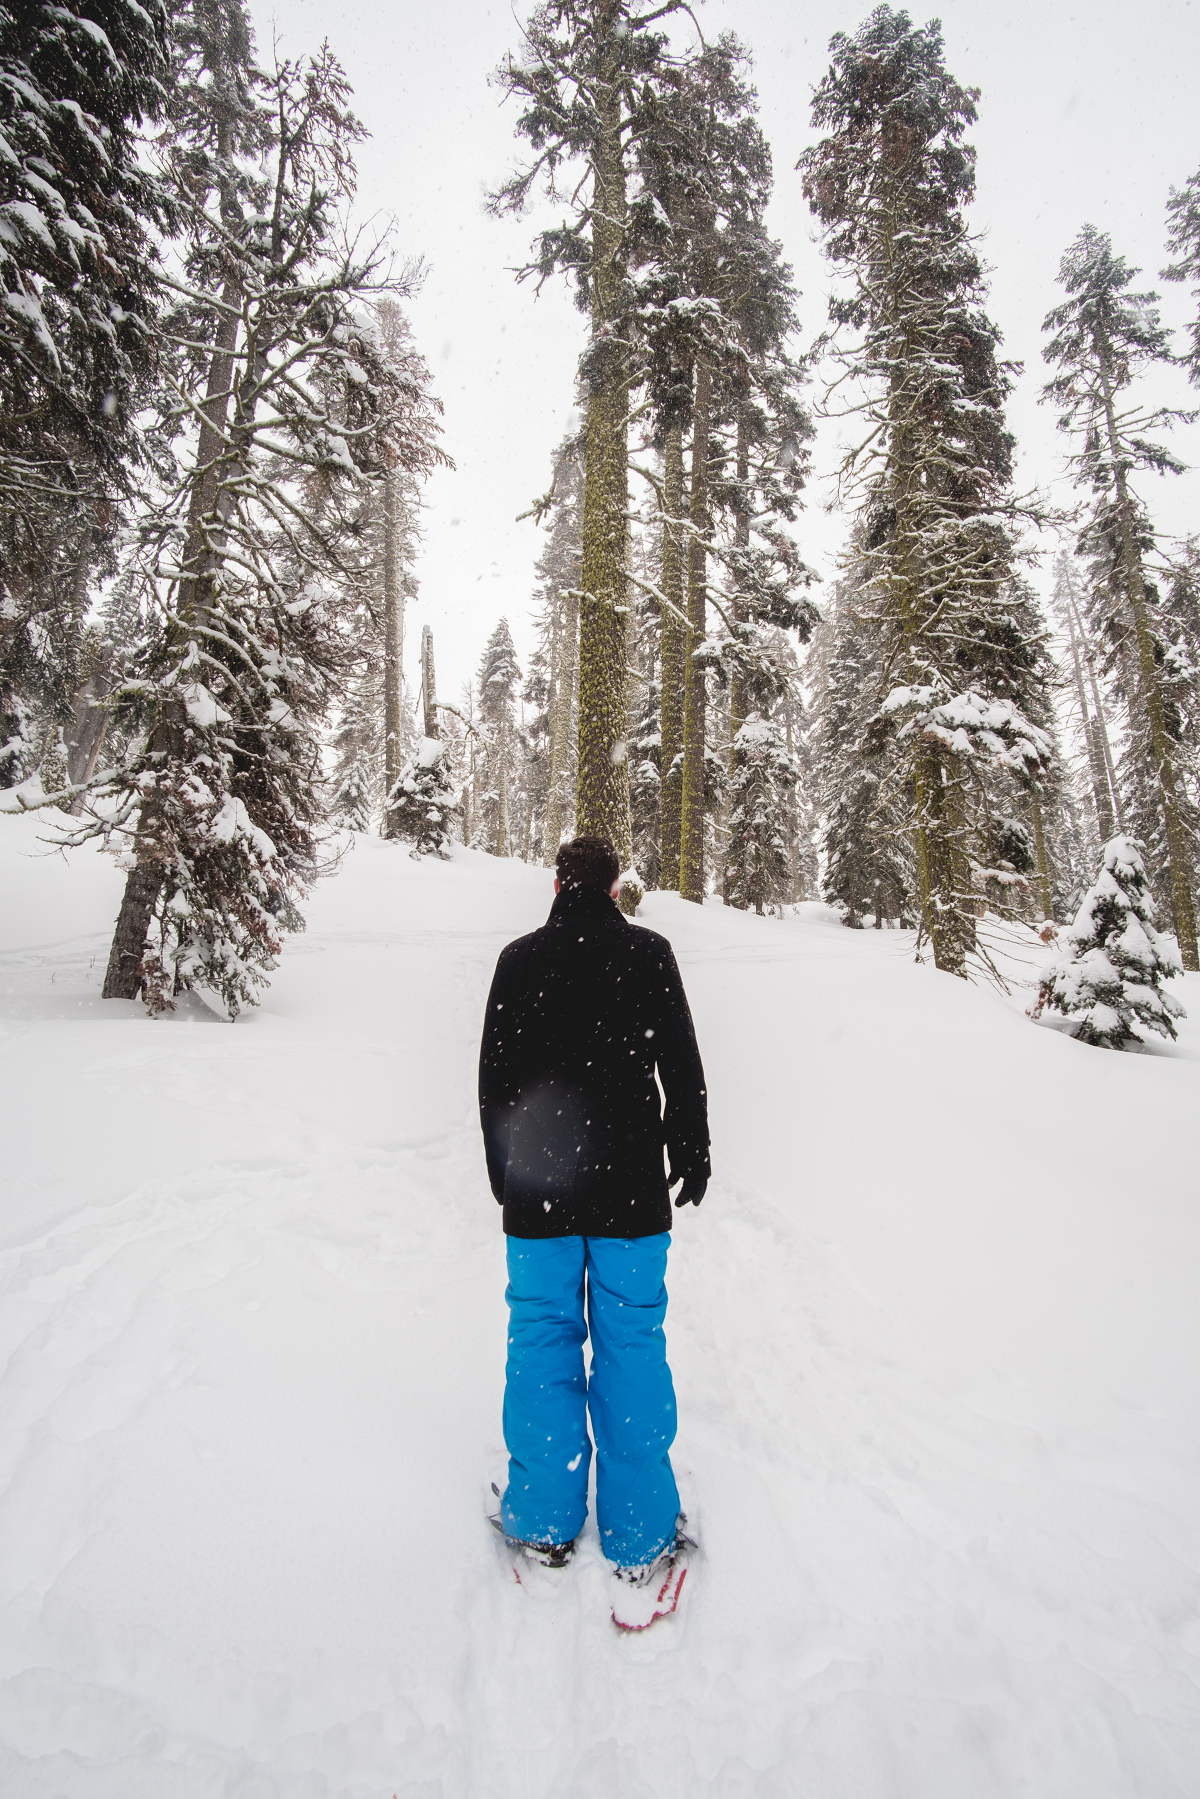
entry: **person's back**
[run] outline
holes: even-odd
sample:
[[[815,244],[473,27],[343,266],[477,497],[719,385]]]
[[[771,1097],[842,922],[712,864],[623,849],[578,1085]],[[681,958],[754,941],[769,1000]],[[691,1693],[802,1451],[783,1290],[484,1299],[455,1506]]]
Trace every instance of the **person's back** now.
[[[666,939],[628,921],[602,886],[571,883],[559,889],[547,925],[509,945],[500,957],[490,997],[481,1053],[481,1108],[492,1190],[504,1203],[504,1230],[519,1237],[569,1234],[638,1236],[670,1229],[671,1210],[663,1158],[666,1143],[674,1179],[708,1175],[708,1138],[703,1072],[674,956]],[[656,1068],[668,1101],[665,1119],[661,1112]]]
[[[662,1327],[667,1298],[663,1279],[672,1213],[663,1150],[670,1156],[670,1182],[683,1181],[676,1205],[701,1202],[710,1172],[703,1070],[679,973],[668,941],[626,920],[614,902],[618,864],[604,839],[580,838],[559,851],[555,901],[547,925],[507,946],[500,957],[488,1002],[480,1058],[479,1095],[489,1177],[508,1239],[510,1325],[504,1424],[511,1465],[498,1523],[510,1541],[556,1566],[566,1559],[587,1513],[590,1410],[597,1451],[597,1508],[602,1547],[616,1568],[636,1578],[675,1549],[678,1497],[668,1455],[675,1429],[675,1404]],[[591,1385],[584,1376],[582,1349],[591,1326]]]

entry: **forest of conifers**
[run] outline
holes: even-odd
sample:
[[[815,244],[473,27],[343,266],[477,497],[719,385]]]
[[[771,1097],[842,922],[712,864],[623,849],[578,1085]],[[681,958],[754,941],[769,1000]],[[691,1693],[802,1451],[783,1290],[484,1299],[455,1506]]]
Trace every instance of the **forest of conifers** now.
[[[498,216],[553,201],[556,224],[536,235],[522,279],[571,282],[581,311],[575,430],[546,451],[547,489],[530,503],[543,539],[524,669],[507,618],[497,620],[466,691],[439,692],[428,631],[415,652],[422,482],[456,453],[405,309],[421,271],[354,215],[356,146],[366,133],[331,45],[288,60],[259,53],[242,0],[9,2],[0,7],[0,781],[4,808],[59,807],[61,842],[103,839],[128,874],[104,990],[159,1010],[196,985],[235,1013],[256,999],[313,882],[335,863],[344,830],[377,831],[418,853],[444,854],[452,841],[549,865],[565,836],[600,832],[618,848],[627,911],[648,888],[764,911],[823,897],[852,925],[905,924],[940,970],[967,973],[987,911],[1047,928],[1070,921],[1116,838],[1137,844],[1160,922],[1194,971],[1200,851],[1200,540],[1158,534],[1143,477],[1179,471],[1170,438],[1200,377],[1200,315],[1178,347],[1119,243],[1087,221],[1062,249],[1058,302],[1044,323],[1045,392],[1071,460],[1072,499],[1018,491],[1005,406],[1013,387],[971,226],[978,93],[948,69],[940,28],[883,5],[836,37],[810,75],[813,141],[799,173],[829,263],[829,317],[801,322],[791,270],[766,224],[774,177],[746,47],[728,35],[707,42],[682,1],[549,0],[529,16],[494,79],[516,126],[513,170],[491,172]],[[848,448],[837,480],[848,544],[836,582],[818,584],[805,560],[804,513],[816,416],[838,418]],[[1163,196],[1163,277],[1200,292],[1200,171]],[[1029,579],[1033,556],[1051,560],[1048,610]],[[1153,397],[1165,368],[1179,385],[1174,407]]]

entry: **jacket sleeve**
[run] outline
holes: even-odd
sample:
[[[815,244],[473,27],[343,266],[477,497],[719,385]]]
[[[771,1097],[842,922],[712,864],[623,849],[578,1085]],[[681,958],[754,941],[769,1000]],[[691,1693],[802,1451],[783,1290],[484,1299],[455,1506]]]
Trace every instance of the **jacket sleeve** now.
[[[659,970],[661,1006],[656,1063],[665,1096],[664,1131],[672,1182],[684,1177],[708,1177],[711,1171],[705,1077],[688,1002],[672,950],[664,942]]]
[[[490,1186],[497,1203],[502,1203],[508,1150],[508,1125],[511,1109],[518,1095],[513,1059],[514,1015],[512,1004],[515,992],[511,955],[506,949],[499,958],[488,997],[480,1051],[478,1083],[480,1117]]]

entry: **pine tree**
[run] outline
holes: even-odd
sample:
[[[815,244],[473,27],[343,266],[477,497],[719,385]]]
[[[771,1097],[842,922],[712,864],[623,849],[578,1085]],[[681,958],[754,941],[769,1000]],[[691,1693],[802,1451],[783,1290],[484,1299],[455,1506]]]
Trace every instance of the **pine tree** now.
[[[757,98],[746,78],[747,52],[728,34],[664,80],[654,123],[639,143],[639,165],[651,209],[640,214],[637,327],[662,463],[657,520],[660,527],[662,842],[663,879],[693,901],[702,899],[707,885],[704,848],[714,788],[706,773],[712,736],[706,725],[711,657],[706,647],[710,598],[742,641],[740,655],[724,658],[734,739],[745,719],[741,684],[756,635],[741,628],[771,621],[808,631],[814,614],[791,593],[808,578],[786,532],[806,470],[811,423],[796,394],[800,372],[783,348],[796,323],[791,275],[763,222],[772,187],[771,156],[757,119]],[[690,476],[685,475],[683,441],[690,423]],[[729,584],[723,605],[718,574]]]
[[[625,0],[546,0],[525,25],[522,58],[510,57],[498,73],[499,86],[524,104],[516,131],[530,142],[534,159],[500,188],[491,202],[497,212],[520,212],[537,182],[543,182],[552,199],[569,196],[570,220],[542,235],[536,268],[543,280],[557,267],[573,272],[590,319],[590,342],[582,364],[586,403],[580,625],[577,829],[610,837],[624,869],[630,856],[625,659],[627,469],[630,365],[628,342],[620,326],[629,312],[630,188],[635,143],[652,118],[658,78],[666,56],[666,39],[650,27],[681,7],[683,0],[666,0],[644,14]]]
[[[516,713],[518,685],[522,676],[507,620],[502,617],[485,646],[478,673],[479,717],[484,730],[487,758],[487,790],[480,809],[483,818],[476,824],[476,834],[485,820],[491,853],[501,858],[514,853],[510,833],[510,806],[513,785],[515,752],[519,747]]]
[[[914,909],[915,875],[904,792],[885,780],[884,744],[871,728],[882,680],[887,622],[874,607],[867,573],[860,563],[856,578],[852,573],[835,586],[829,629],[831,644],[815,706],[819,722],[816,752],[817,774],[824,815],[823,847],[825,868],[823,891],[827,901],[841,909],[846,925],[856,929],[873,911],[877,925],[885,918],[905,919]]]
[[[633,843],[633,863],[647,891],[659,890],[662,878],[662,802],[660,766],[661,732],[661,700],[659,680],[653,673],[634,686],[639,699],[629,736],[631,812]]]
[[[1193,298],[1197,303],[1197,313],[1189,328],[1191,346],[1184,360],[1192,381],[1200,386],[1200,169],[1186,180],[1183,190],[1171,189],[1167,208],[1168,222],[1168,244],[1179,259],[1162,271],[1163,278],[1171,281],[1192,283]]]
[[[354,758],[337,784],[330,810],[331,822],[354,832],[365,833],[371,829],[379,803],[373,790],[372,772],[361,755]]]
[[[581,576],[583,478],[582,446],[576,436],[567,437],[555,454],[552,487],[538,509],[547,516],[547,541],[535,569],[538,580],[539,624],[547,670],[546,713],[547,759],[541,835],[543,865],[552,867],[559,845],[569,834],[574,810],[575,767],[575,722],[578,681],[579,596]]]
[[[806,664],[802,664],[791,639],[779,633],[773,647],[776,661],[785,672],[786,681],[775,715],[782,725],[784,748],[798,769],[798,781],[785,797],[784,813],[787,835],[789,874],[786,902],[793,904],[816,897],[819,881],[819,793],[815,754],[816,708],[810,705],[805,692]],[[819,618],[810,638],[810,645],[822,627]]]
[[[152,321],[158,293],[153,233],[168,217],[163,194],[139,155],[138,130],[160,115],[165,89],[167,10],[162,0],[95,0],[53,5],[36,1],[0,9],[0,291],[7,297],[0,309],[0,786],[14,786],[34,773],[46,742],[68,725],[76,688],[91,581],[109,572],[116,502],[129,497],[147,441],[134,422],[153,363]]]
[[[826,230],[826,252],[849,280],[830,305],[841,359],[863,396],[849,405],[862,439],[843,464],[843,488],[859,501],[859,539],[882,632],[878,705],[867,727],[878,741],[889,806],[902,814],[910,836],[917,900],[938,968],[963,976],[974,945],[978,899],[973,870],[986,856],[988,765],[1033,778],[1051,747],[1010,696],[1021,683],[1030,656],[1004,598],[1013,558],[1010,438],[1002,410],[1012,377],[998,359],[999,333],[983,311],[984,277],[962,213],[974,194],[974,153],[963,136],[976,117],[975,98],[945,67],[940,27],[914,28],[907,15],[881,5],[851,39],[839,33],[832,41],[832,67],[814,94],[813,123],[827,134],[800,159],[810,205]]]
[[[1177,544],[1160,572],[1155,592],[1166,727],[1174,749],[1180,816],[1186,842],[1194,894],[1200,878],[1200,545],[1194,537]]]
[[[322,807],[320,731],[350,667],[352,606],[341,591],[342,555],[365,488],[396,466],[418,472],[437,459],[431,402],[391,361],[364,303],[388,285],[381,246],[348,243],[341,227],[354,182],[353,148],[363,131],[351,113],[345,76],[327,48],[313,59],[257,70],[241,0],[197,0],[179,16],[170,128],[161,142],[162,171],[186,227],[176,305],[159,327],[174,444],[159,496],[141,518],[134,562],[152,629],[122,703],[143,733],[139,751],[120,773],[118,803],[89,826],[109,837],[137,827],[125,862],[130,871],[105,980],[106,997],[144,996],[153,1013],[190,985],[218,994],[231,1015],[254,1000],[279,950],[282,931],[300,925],[296,901],[314,876]]]
[[[1151,292],[1131,292],[1136,272],[1114,253],[1108,236],[1088,225],[1065,254],[1058,274],[1068,298],[1048,314],[1043,329],[1053,334],[1043,354],[1059,371],[1044,389],[1044,397],[1058,407],[1060,427],[1080,444],[1073,456],[1076,482],[1091,489],[1095,499],[1080,543],[1093,560],[1098,602],[1111,643],[1124,658],[1125,697],[1137,759],[1135,777],[1151,783],[1163,833],[1162,866],[1185,968],[1199,968],[1192,874],[1176,776],[1177,753],[1171,737],[1160,667],[1162,648],[1144,562],[1153,537],[1149,518],[1130,485],[1130,475],[1140,469],[1180,472],[1182,466],[1167,448],[1146,436],[1182,416],[1177,410],[1120,400],[1141,370],[1174,360]]]
[[[426,736],[421,738],[410,760],[403,769],[388,798],[389,835],[412,843],[411,856],[433,855],[444,860],[448,859],[455,823],[461,818],[461,807],[457,800],[447,764],[446,745],[441,739]]]
[[[379,817],[386,789],[383,784],[383,710],[378,658],[349,682],[332,742],[335,760],[332,774],[333,796],[329,809],[330,822],[358,832],[369,831]],[[370,633],[378,650],[378,631]]]
[[[729,904],[762,914],[767,906],[782,905],[790,896],[792,872],[787,823],[786,801],[799,776],[795,760],[788,752],[778,722],[760,714],[742,722],[733,741],[736,755],[728,791],[729,821],[726,857]]]
[[[1083,899],[1073,924],[1063,933],[1065,948],[1044,970],[1035,1017],[1047,1005],[1077,1021],[1076,1040],[1096,1046],[1120,1050],[1142,1041],[1136,1025],[1173,1039],[1177,1036],[1175,1021],[1186,1015],[1183,1006],[1162,984],[1183,970],[1175,940],[1154,928],[1154,908],[1143,858],[1135,841],[1121,834],[1105,845],[1101,874]]]
[[[661,726],[660,659],[662,645],[661,608],[654,577],[662,569],[660,497],[656,490],[651,505],[651,524],[631,532],[630,562],[632,579],[627,638],[628,747],[633,848],[632,865],[641,893],[661,887],[662,830],[660,763]]]
[[[518,779],[522,859],[543,863],[546,815],[549,792],[562,602],[553,602],[533,616],[534,648],[528,660],[521,693],[523,757]]]

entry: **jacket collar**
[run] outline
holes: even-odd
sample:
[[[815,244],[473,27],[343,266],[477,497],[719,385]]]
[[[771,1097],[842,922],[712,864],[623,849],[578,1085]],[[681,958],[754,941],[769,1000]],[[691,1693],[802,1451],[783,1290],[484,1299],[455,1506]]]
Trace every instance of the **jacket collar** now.
[[[550,923],[587,919],[610,923],[623,917],[618,906],[604,889],[594,886],[563,886],[554,898],[549,917]]]

